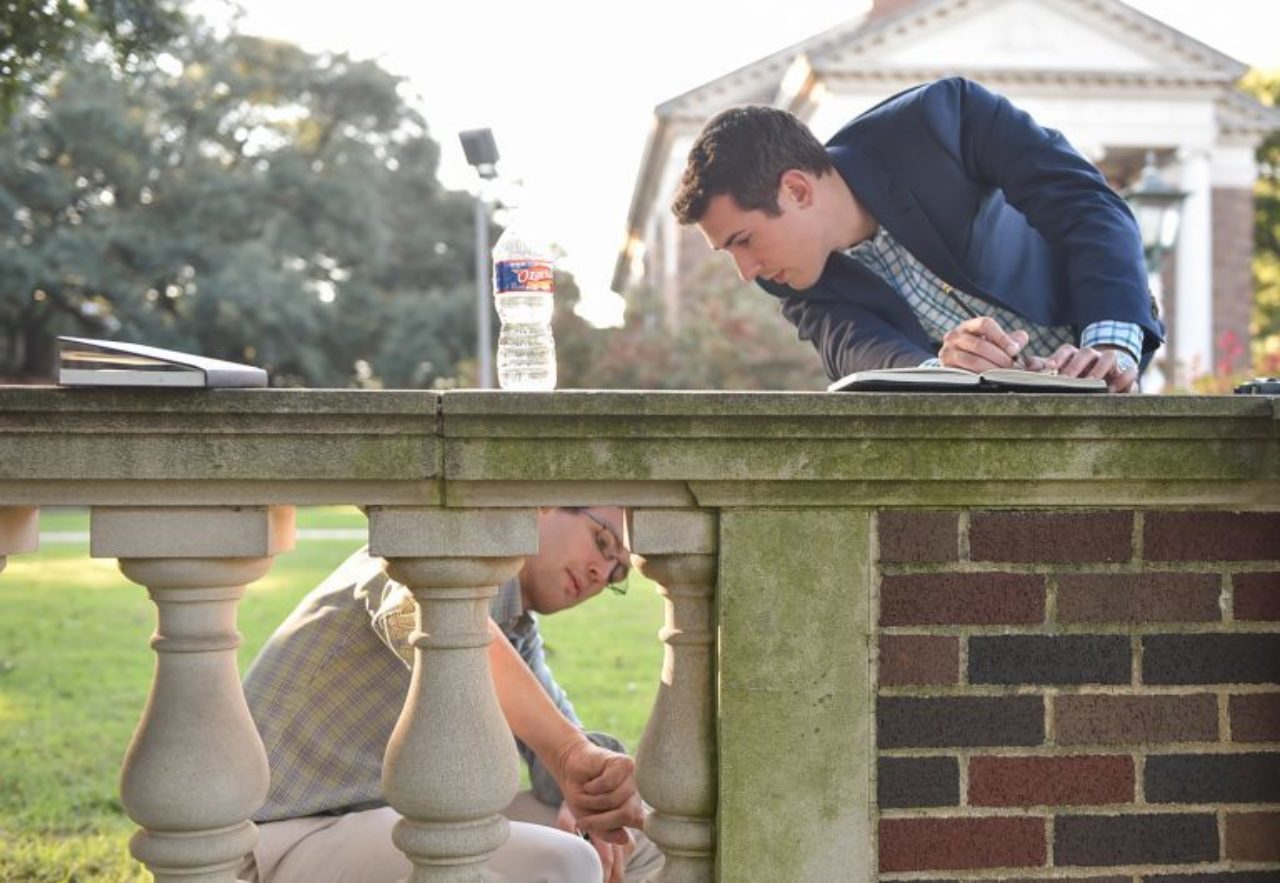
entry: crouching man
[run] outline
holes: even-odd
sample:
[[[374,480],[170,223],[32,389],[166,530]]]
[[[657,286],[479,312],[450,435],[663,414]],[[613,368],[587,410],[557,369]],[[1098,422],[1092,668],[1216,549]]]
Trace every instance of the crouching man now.
[[[407,588],[386,577],[380,561],[361,549],[304,599],[266,643],[244,678],[245,697],[267,751],[271,772],[268,799],[255,815],[261,839],[240,870],[241,878],[261,883],[396,882],[412,872],[409,860],[393,845],[391,832],[400,815],[382,799],[380,782],[385,748],[409,691],[413,651],[408,639],[415,626],[415,604]],[[547,508],[538,514],[539,549],[491,600],[489,660],[499,703],[529,767],[533,790],[519,794],[506,813],[511,822],[508,842],[491,857],[488,867],[512,880],[535,883],[643,880],[661,868],[662,853],[640,833],[644,813],[636,790],[633,762],[612,737],[584,732],[571,703],[548,669],[536,617],[573,607],[626,580],[630,564],[622,508]]]

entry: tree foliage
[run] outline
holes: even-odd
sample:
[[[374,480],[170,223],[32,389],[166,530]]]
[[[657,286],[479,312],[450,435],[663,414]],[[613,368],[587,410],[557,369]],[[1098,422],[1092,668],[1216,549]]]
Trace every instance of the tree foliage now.
[[[70,53],[62,74],[36,92],[0,136],[0,377],[50,377],[57,333],[136,340],[261,365],[280,383],[425,385],[454,375],[456,362],[471,355],[472,197],[444,190],[436,178],[439,150],[420,115],[403,101],[398,80],[371,62],[310,54],[289,44],[242,36],[219,38],[197,24],[154,62],[126,71],[84,46]]]
[[[651,291],[633,293],[624,329],[593,329],[571,311],[576,289],[558,300],[555,329],[560,387],[639,389],[691,389],[810,390],[823,388],[827,382],[818,356],[809,344],[798,340],[794,328],[781,316],[779,302],[754,286],[741,283],[720,265],[710,263],[683,284],[680,321],[674,330],[663,322]]]
[[[165,45],[181,33],[184,21],[180,0],[5,0],[0,6],[0,120],[12,112],[20,97],[53,75],[87,36],[100,36],[114,49],[117,59],[126,64]]]
[[[1255,282],[1254,339],[1265,347],[1270,339],[1280,338],[1280,130],[1270,133],[1257,149],[1256,156],[1259,176],[1255,188],[1255,243],[1254,272]],[[1241,86],[1271,108],[1280,107],[1280,70],[1266,71],[1252,70],[1242,82]],[[1280,351],[1279,345],[1272,348]]]

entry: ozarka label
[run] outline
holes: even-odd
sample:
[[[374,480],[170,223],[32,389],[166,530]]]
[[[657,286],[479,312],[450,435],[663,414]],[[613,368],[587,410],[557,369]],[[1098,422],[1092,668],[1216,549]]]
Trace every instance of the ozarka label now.
[[[553,292],[553,266],[549,261],[530,260],[501,261],[495,264],[494,277],[495,294],[506,294],[520,292]]]

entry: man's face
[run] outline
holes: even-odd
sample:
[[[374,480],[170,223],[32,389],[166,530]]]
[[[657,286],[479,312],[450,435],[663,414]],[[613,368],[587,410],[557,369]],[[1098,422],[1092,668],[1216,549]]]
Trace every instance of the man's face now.
[[[765,279],[801,290],[812,287],[821,275],[830,252],[828,231],[822,229],[811,201],[806,203],[804,194],[799,200],[784,182],[779,194],[780,215],[773,216],[759,210],[743,210],[730,194],[721,194],[712,198],[698,225],[711,248],[729,252],[743,281]]]
[[[541,510],[538,517],[539,552],[527,559],[519,574],[522,593],[526,607],[538,613],[553,613],[576,605],[600,593],[620,563],[629,568],[629,555],[624,546],[624,517],[622,508],[594,507],[581,511],[556,508]]]

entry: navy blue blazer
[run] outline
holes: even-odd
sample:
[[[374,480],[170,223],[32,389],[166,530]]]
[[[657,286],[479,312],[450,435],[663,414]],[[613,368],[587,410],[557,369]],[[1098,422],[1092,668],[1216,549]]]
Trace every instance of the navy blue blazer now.
[[[950,285],[1041,325],[1069,325],[1078,329],[1104,318],[1135,323],[1144,329],[1144,355],[1159,346],[1164,333],[1149,294],[1140,235],[1130,210],[1093,167],[1057,132],[1040,126],[1008,100],[971,81],[953,77],[904,91],[862,114],[833,136],[826,146],[836,169],[865,209],[930,270]],[[915,365],[937,354],[939,342],[931,340],[902,295],[865,267],[842,253],[832,253],[816,285],[803,292],[762,280],[758,284],[783,300],[783,313],[819,351],[830,378],[871,368]]]

